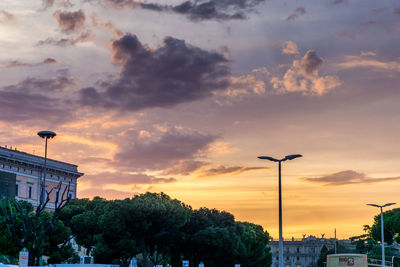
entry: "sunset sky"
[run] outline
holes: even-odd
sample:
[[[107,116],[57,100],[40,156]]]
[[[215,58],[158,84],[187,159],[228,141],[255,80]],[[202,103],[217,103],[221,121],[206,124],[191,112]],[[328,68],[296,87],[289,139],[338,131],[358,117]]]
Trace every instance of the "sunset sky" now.
[[[43,141],[35,134],[41,130],[53,130],[58,136],[49,143],[49,157],[78,165],[85,174],[79,181],[78,198],[98,196],[110,199],[123,198],[146,192],[163,192],[196,208],[204,206],[229,211],[239,220],[261,224],[274,238],[278,238],[278,164],[256,158],[263,155],[280,158],[290,154],[303,154],[302,158],[283,163],[284,238],[300,237],[304,234],[333,236],[336,227],[339,239],[361,234],[363,224],[371,224],[379,210],[365,205],[371,203],[399,202],[400,164],[400,2],[396,0],[158,0],[134,0],[1,0],[0,5],[0,144],[38,155],[44,155]]]

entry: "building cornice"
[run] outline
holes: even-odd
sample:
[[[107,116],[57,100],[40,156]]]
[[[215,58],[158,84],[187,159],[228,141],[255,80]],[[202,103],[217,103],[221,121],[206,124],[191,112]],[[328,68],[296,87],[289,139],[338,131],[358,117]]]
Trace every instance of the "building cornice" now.
[[[29,168],[41,171],[43,167],[44,161],[44,157],[37,156],[16,150],[5,148],[0,146],[0,161],[7,163],[12,163],[16,165],[20,165]],[[48,171],[55,173],[66,174],[78,178],[84,174],[77,171],[77,165],[67,163],[47,158],[46,166]]]

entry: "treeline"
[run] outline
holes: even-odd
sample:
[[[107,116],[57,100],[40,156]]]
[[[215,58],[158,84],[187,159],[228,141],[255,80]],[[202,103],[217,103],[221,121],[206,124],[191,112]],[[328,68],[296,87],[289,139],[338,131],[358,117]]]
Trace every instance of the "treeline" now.
[[[380,213],[374,217],[374,221],[372,225],[363,225],[364,234],[356,236],[350,237],[350,240],[355,247],[354,249],[349,249],[343,246],[337,241],[337,253],[356,253],[367,254],[369,259],[370,258],[381,260],[382,255],[381,244],[381,220]],[[400,266],[399,260],[400,256],[399,250],[390,246],[395,242],[400,245],[400,208],[389,210],[383,213],[384,223],[384,240],[389,246],[385,246],[385,257],[387,261],[392,261],[392,257],[395,256],[394,266]],[[326,262],[327,255],[335,253],[334,249],[328,249],[325,245],[321,250],[317,265],[319,267],[324,267]]]
[[[93,255],[95,263],[110,263],[128,266],[132,257],[137,256],[139,266],[148,267],[159,264],[177,266],[182,266],[182,260],[190,260],[190,266],[197,266],[202,261],[207,267],[220,266],[232,266],[239,262],[241,266],[262,267],[271,265],[271,253],[266,247],[269,240],[269,235],[261,226],[251,223],[235,221],[233,215],[227,212],[214,209],[201,208],[196,210],[176,199],[171,199],[167,194],[146,193],[129,199],[109,201],[99,197],[92,199],[75,199],[62,209],[52,229],[44,240],[42,255],[49,256],[48,263],[56,263],[77,260],[73,256],[69,238],[73,237],[77,244],[87,248],[87,253]],[[21,247],[15,246],[11,250],[9,245],[13,243],[2,231],[0,238],[0,254],[16,256]],[[6,232],[4,225],[0,227]]]
[[[351,237],[350,239],[356,246],[356,252],[368,254],[370,258],[374,258],[381,259],[381,245],[379,244],[381,240],[381,220],[380,213],[374,217],[374,222],[372,226],[368,225],[364,225],[363,228],[365,234],[358,236]],[[384,240],[388,245],[392,245],[395,242],[399,244],[400,242],[400,209],[398,208],[396,209],[388,210],[383,213],[384,225]],[[385,248],[385,252],[386,260],[391,260],[392,256],[400,257],[400,254],[397,249],[392,248],[388,247],[389,248]]]

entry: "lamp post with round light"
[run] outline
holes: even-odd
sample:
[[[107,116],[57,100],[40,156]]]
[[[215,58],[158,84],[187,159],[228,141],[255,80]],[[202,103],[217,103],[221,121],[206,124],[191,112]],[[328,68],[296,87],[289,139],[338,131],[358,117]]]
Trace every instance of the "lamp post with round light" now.
[[[37,133],[41,138],[45,139],[45,151],[43,176],[43,181],[41,185],[41,188],[40,203],[42,203],[45,201],[44,196],[45,196],[46,180],[46,174],[47,166],[46,168],[47,160],[47,147],[48,139],[51,139],[55,137],[56,135],[56,133],[51,131],[41,131]]]
[[[397,204],[395,203],[388,203],[383,205],[371,204],[367,204],[367,205],[376,207],[380,208],[381,216],[381,237],[382,255],[382,267],[385,267],[385,256],[384,239],[384,230],[383,213],[383,207],[391,206],[392,205]]]
[[[288,160],[292,160],[299,157],[303,156],[299,154],[291,154],[293,155],[288,155],[286,156],[282,159],[276,159],[272,157],[266,156],[261,156],[257,158],[262,159],[268,160],[279,163],[279,267],[283,267],[283,247],[282,226],[282,203],[281,174],[281,162]]]

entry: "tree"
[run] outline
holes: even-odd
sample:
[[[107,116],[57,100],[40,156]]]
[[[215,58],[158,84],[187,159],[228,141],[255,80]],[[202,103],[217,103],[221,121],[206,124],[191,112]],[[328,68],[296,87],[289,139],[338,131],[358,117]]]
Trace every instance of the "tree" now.
[[[122,205],[127,202],[115,200],[110,202],[105,206],[103,215],[100,216],[98,224],[101,230],[101,234],[97,238],[97,243],[95,246],[93,251],[95,262],[120,264],[123,267],[129,266],[130,261],[132,257],[139,253],[135,238],[128,230],[130,226],[128,225],[124,214]]]
[[[266,247],[270,239],[268,232],[263,230],[262,226],[247,222],[237,222],[244,229],[242,234],[240,237],[245,249],[243,254],[240,256],[241,260],[240,259],[241,266],[248,267],[253,267],[270,266],[272,262],[272,256],[269,248]]]
[[[60,263],[64,262],[75,256],[75,253],[70,242],[71,233],[71,229],[65,225],[62,221],[57,219],[50,230],[46,236],[44,240],[44,245],[43,247],[44,251],[44,255],[49,256],[47,262],[51,264]]]
[[[398,208],[396,209],[388,210],[383,213],[384,225],[384,239],[389,245],[393,243],[393,241],[400,243],[400,236],[399,238],[400,230],[400,209]],[[372,238],[376,241],[381,241],[381,219],[380,214],[374,217],[374,223],[370,230],[370,234]]]
[[[190,261],[190,265],[196,265],[202,260],[206,266],[225,266],[232,265],[240,260],[240,255],[244,254],[245,248],[240,238],[240,237],[244,230],[243,227],[235,223],[234,216],[227,212],[214,209],[201,208],[195,211],[194,210],[189,222],[181,229],[184,233],[184,239],[181,245],[181,251],[183,252],[183,256]]]
[[[324,244],[323,247],[321,249],[319,257],[317,261],[317,266],[320,267],[324,267],[327,260],[327,255],[330,254],[328,249]]]
[[[56,258],[58,262],[63,261],[72,256],[72,250],[68,244],[70,232],[69,228],[64,226],[62,222],[57,219],[57,214],[43,210],[37,210],[34,212],[32,205],[25,201],[21,201],[13,199],[3,199],[0,203],[0,217],[2,221],[1,227],[0,244],[1,252],[17,259],[19,251],[23,248],[27,248],[30,254],[29,261],[30,265],[38,264],[41,256],[46,255],[50,257],[50,261]]]
[[[87,249],[86,254],[89,255],[92,248],[98,243],[97,236],[101,234],[101,228],[99,225],[99,218],[103,215],[105,207],[108,202],[104,199],[96,196],[93,200],[85,199],[76,199],[72,200],[70,204],[60,213],[60,218],[66,225],[70,227],[72,231],[72,235],[76,242],[78,244],[85,247]]]
[[[154,257],[150,265],[150,255],[164,255],[160,259],[165,261],[166,256],[170,250],[170,247],[166,240],[189,220],[191,212],[191,208],[180,201],[176,199],[172,199],[167,195],[163,193],[145,193],[123,201],[122,210],[127,225],[129,225],[128,231],[135,239],[143,257],[143,266],[148,266],[157,264],[154,260],[158,260]]]
[[[0,224],[5,225],[4,230],[5,236],[9,239],[13,246],[19,250],[23,248],[27,248],[29,252],[29,265],[38,265],[40,258],[43,254],[44,239],[53,226],[60,212],[70,200],[69,194],[70,184],[62,189],[62,184],[61,182],[56,186],[47,191],[43,182],[40,189],[40,200],[34,211],[31,204],[27,202],[13,199],[2,199],[0,205],[1,212],[0,217]],[[47,216],[45,211],[47,206],[50,201],[50,196],[54,190],[59,192],[58,196],[55,200],[54,209],[50,216]]]

